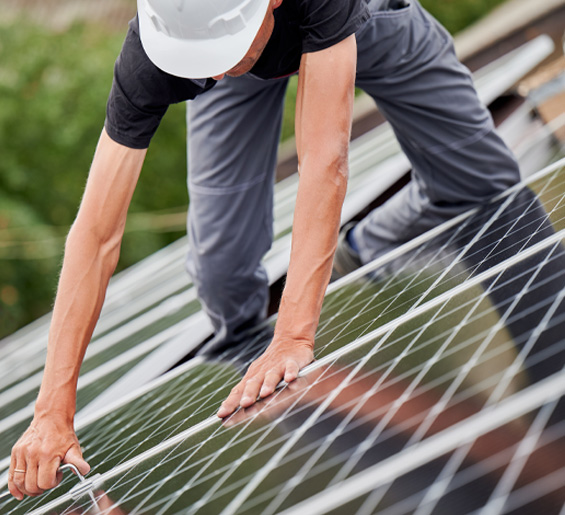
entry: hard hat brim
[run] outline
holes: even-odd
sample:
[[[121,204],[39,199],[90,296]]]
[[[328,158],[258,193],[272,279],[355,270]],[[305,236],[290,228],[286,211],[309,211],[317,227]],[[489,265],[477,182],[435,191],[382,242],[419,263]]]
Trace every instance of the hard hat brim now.
[[[197,79],[204,79],[224,74],[238,64],[249,50],[264,20],[270,0],[264,0],[264,6],[257,10],[247,24],[246,29],[234,35],[229,34],[222,37],[211,39],[180,39],[171,37],[157,30],[145,9],[145,0],[138,0],[138,16],[141,42],[148,57],[156,66],[165,72],[178,77]]]

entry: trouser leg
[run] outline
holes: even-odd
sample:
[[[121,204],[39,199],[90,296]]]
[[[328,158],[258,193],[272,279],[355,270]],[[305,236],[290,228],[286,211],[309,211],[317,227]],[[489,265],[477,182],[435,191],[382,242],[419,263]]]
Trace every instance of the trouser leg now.
[[[262,81],[250,77],[228,78],[221,81],[211,90],[188,104],[188,181],[190,200],[188,220],[188,229],[190,248],[186,263],[187,269],[194,281],[204,308],[211,319],[219,339],[236,340],[238,329],[247,322],[260,320],[265,317],[268,300],[268,278],[260,262],[272,243],[272,212],[274,175],[284,99],[287,81]]]
[[[519,181],[519,171],[515,158],[497,134],[490,113],[478,98],[469,71],[457,60],[450,35],[414,0],[407,5],[400,0],[388,0],[389,10],[383,10],[382,0],[371,2],[372,18],[358,34],[358,66],[357,85],[373,97],[392,127],[403,149],[413,165],[412,181],[394,197],[371,213],[358,226],[355,232],[363,262],[367,262],[477,204],[485,201]]]

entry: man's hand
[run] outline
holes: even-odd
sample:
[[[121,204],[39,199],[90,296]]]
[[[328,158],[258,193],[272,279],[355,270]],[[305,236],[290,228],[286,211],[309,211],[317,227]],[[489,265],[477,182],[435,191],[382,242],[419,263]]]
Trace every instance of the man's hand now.
[[[239,407],[246,408],[254,404],[258,398],[263,398],[272,394],[282,379],[289,383],[296,379],[300,370],[313,361],[313,342],[305,340],[279,339],[275,337],[262,356],[252,363],[244,377],[232,390],[229,396],[223,403],[217,414],[221,419],[230,415]]]
[[[19,500],[23,499],[24,495],[33,496],[41,495],[44,491],[55,487],[61,482],[62,474],[57,472],[60,465],[64,463],[72,463],[83,475],[89,473],[90,467],[83,457],[72,423],[53,415],[34,419],[31,424],[12,449],[11,462],[8,478],[8,488],[12,495]]]

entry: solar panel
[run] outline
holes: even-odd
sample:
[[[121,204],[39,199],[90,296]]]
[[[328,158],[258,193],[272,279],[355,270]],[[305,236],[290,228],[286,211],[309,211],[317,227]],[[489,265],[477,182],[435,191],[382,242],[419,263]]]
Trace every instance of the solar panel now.
[[[78,432],[91,466],[101,477],[96,485],[101,506],[111,502],[127,513],[323,513],[350,509],[357,513],[449,513],[456,502],[457,513],[502,513],[527,506],[544,513],[558,513],[565,499],[558,479],[563,472],[562,449],[565,378],[565,248],[565,161],[530,180],[529,187],[516,187],[485,208],[475,210],[330,286],[317,337],[316,360],[297,381],[252,408],[237,413],[227,428],[214,417],[215,410],[252,358],[262,351],[268,337],[210,359],[198,358],[81,425]],[[68,481],[42,499],[27,499],[21,506],[12,501],[2,507],[6,513],[71,513],[76,510],[95,514],[89,499],[74,500],[63,493],[73,482]]]

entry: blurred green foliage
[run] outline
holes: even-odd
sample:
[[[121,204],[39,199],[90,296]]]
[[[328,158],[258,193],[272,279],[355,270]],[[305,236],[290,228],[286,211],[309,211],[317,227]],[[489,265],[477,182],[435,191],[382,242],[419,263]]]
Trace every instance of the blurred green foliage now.
[[[49,311],[52,302],[66,233],[76,213],[96,143],[104,121],[105,105],[112,79],[112,65],[120,49],[124,33],[115,34],[98,25],[78,24],[63,32],[54,32],[21,18],[17,23],[0,24],[0,338]],[[124,238],[119,268],[123,269],[183,235],[179,222],[187,205],[185,161],[185,109],[180,105],[171,107],[151,146],[140,182],[129,213],[150,213],[167,209],[176,214],[177,223],[164,228],[150,223],[131,224]],[[422,0],[423,4],[453,32],[457,32],[503,0]],[[296,82],[294,78],[290,83],[283,127],[283,139],[293,134]]]
[[[53,299],[65,236],[78,208],[92,157],[105,118],[105,105],[112,79],[113,63],[121,47],[124,34],[111,34],[99,26],[75,25],[67,32],[55,33],[21,19],[17,24],[0,26],[0,336],[6,335],[49,310]],[[172,106],[153,144],[132,203],[131,212],[150,212],[170,208],[182,211],[187,205],[186,175],[184,106]],[[181,236],[183,232],[129,231],[124,238],[120,268],[126,267]]]

